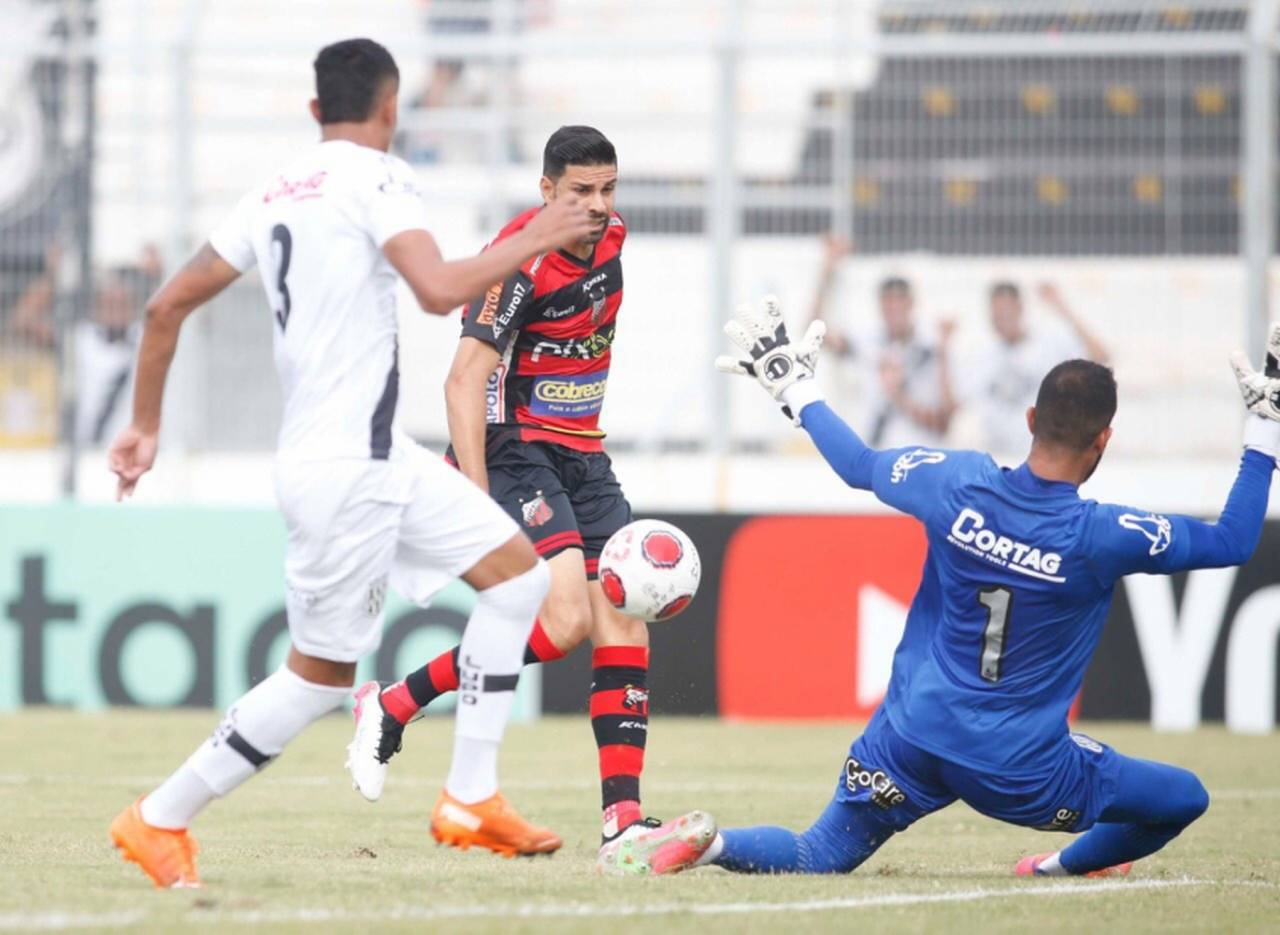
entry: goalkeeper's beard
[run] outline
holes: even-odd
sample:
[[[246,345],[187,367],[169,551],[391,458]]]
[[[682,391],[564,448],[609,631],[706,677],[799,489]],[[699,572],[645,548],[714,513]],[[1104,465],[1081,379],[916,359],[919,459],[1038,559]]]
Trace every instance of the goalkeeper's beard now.
[[[1099,451],[1096,459],[1092,465],[1085,474],[1080,483],[1082,485],[1090,480],[1096,471],[1105,453],[1105,447],[1103,450]]]

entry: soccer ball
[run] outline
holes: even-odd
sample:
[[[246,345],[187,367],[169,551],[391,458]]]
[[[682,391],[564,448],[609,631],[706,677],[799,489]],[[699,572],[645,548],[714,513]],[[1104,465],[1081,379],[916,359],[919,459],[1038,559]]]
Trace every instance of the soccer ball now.
[[[687,535],[675,526],[659,520],[648,519],[634,521],[620,529],[607,541],[601,554],[598,573],[600,583],[607,600],[624,614],[651,622],[667,620],[682,612],[692,601],[699,585],[701,568],[697,549]]]

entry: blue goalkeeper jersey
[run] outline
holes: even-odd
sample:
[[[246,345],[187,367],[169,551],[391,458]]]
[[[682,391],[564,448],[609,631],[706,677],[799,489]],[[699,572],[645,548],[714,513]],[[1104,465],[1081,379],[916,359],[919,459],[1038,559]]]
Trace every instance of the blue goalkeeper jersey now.
[[[1261,531],[1274,460],[1256,451],[1246,451],[1226,508],[1217,524],[1081,499],[1075,485],[1040,479],[1025,465],[1008,470],[979,452],[914,448],[876,451],[869,448],[822,402],[806,405],[801,419],[822,453],[848,484],[872,490],[881,501],[921,520],[927,532],[928,552],[919,589],[911,605],[881,713],[905,739],[952,762],[1013,776],[1040,773],[1068,739],[1067,716],[1103,627],[1117,580],[1131,573],[1169,573],[1190,568],[1240,564],[1252,554]]]

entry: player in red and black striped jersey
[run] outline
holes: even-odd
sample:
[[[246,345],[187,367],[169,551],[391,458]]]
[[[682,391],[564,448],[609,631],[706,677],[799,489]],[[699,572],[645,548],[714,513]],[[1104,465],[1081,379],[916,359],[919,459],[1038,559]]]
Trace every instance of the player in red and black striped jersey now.
[[[583,452],[601,452],[604,435],[599,426],[622,292],[621,252],[627,229],[619,214],[601,212],[604,218],[600,236],[581,257],[564,250],[537,256],[504,282],[493,285],[483,298],[470,306],[463,317],[463,342],[452,374],[467,382],[476,370],[488,370],[484,389],[488,447],[495,447],[509,439],[544,442]],[[494,242],[502,241],[523,228],[541,209],[532,209],[519,215],[501,231]],[[585,172],[605,173],[602,167],[583,167]],[[469,337],[482,347],[467,347]],[[456,386],[464,395],[469,386]]]
[[[609,536],[631,520],[631,510],[604,451],[599,425],[623,288],[621,252],[627,228],[613,208],[618,166],[613,145],[594,128],[570,126],[556,131],[546,145],[540,190],[547,205],[565,199],[585,203],[595,225],[591,235],[573,247],[537,256],[467,309],[461,339],[446,386],[451,441],[450,457],[464,474],[484,489],[518,521],[551,567],[552,586],[528,641],[526,664],[559,658],[589,638],[594,646],[590,712],[599,751],[605,844],[623,837],[658,847],[677,831],[641,813],[639,788],[648,726],[648,632],[644,622],[621,615],[606,599],[595,577],[600,553]],[[455,649],[380,692],[385,736],[379,759],[383,764],[398,748],[402,725],[438,695],[458,688],[458,653]],[[542,208],[521,213],[498,234],[495,244],[522,229]]]

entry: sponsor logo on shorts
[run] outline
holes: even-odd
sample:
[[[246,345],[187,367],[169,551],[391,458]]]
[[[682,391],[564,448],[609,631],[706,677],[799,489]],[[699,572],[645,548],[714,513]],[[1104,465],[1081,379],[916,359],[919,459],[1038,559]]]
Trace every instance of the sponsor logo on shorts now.
[[[1171,543],[1172,533],[1171,523],[1166,517],[1154,514],[1149,514],[1142,516],[1127,513],[1119,516],[1118,521],[1119,525],[1128,530],[1140,532],[1150,543],[1149,556],[1155,557],[1165,551]]]
[[[1037,826],[1035,830],[1050,831],[1071,831],[1080,819],[1081,811],[1064,808],[1057,809],[1053,818],[1049,823]]]
[[[863,766],[856,758],[849,756],[844,767],[844,782],[848,791],[856,794],[864,790],[870,793],[871,802],[881,809],[886,810],[906,802],[907,796],[884,771]]]
[[[291,585],[286,586],[289,598],[303,608],[309,610],[317,603],[319,596],[316,592],[298,588]]]
[[[535,381],[529,409],[531,413],[538,415],[578,418],[594,414],[601,410],[607,382],[607,373],[542,377]]]
[[[527,525],[533,527],[542,526],[553,518],[554,512],[546,501],[542,491],[538,491],[533,499],[522,503],[521,508],[523,521]]]
[[[893,465],[891,470],[890,483],[898,484],[904,481],[912,470],[920,466],[940,463],[945,460],[946,456],[944,452],[923,449],[918,448],[900,456]]]
[[[370,584],[366,600],[366,612],[369,617],[377,617],[382,611],[386,599],[388,580],[385,573]]]

